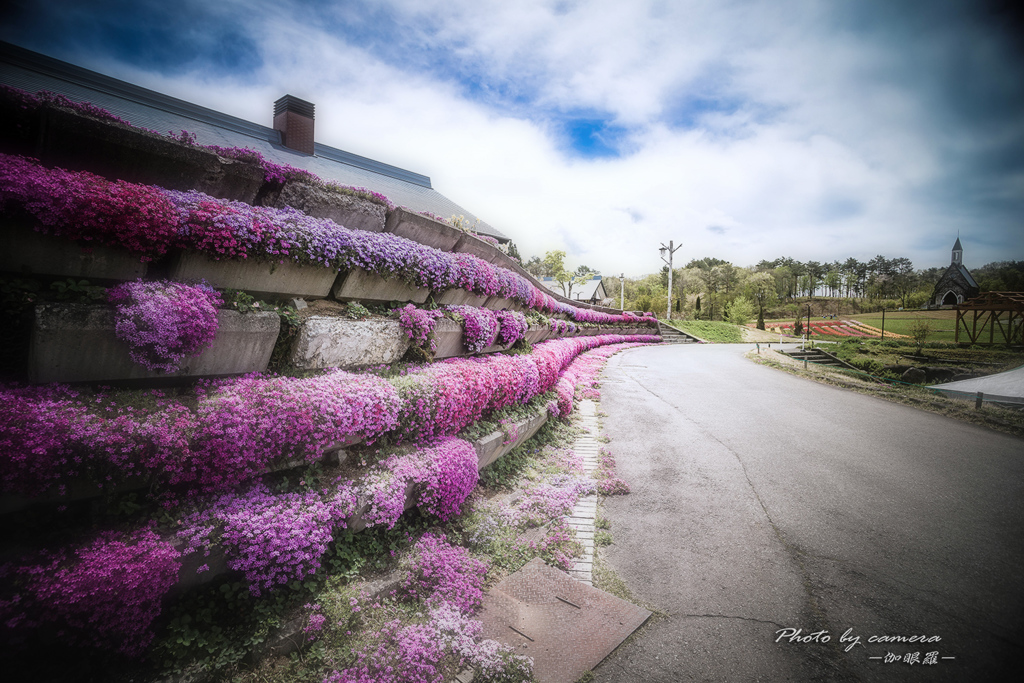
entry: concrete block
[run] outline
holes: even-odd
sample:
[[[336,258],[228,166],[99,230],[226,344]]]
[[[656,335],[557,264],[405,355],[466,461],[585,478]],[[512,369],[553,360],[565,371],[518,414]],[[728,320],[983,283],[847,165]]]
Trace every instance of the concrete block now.
[[[0,223],[0,270],[26,275],[45,275],[106,280],[132,280],[145,276],[148,265],[125,249],[69,240],[64,238],[37,232],[26,222],[14,222],[4,217]]]
[[[478,296],[466,290],[459,288],[455,288],[434,294],[434,300],[439,305],[465,305],[477,307],[484,307],[489,297],[485,296]]]
[[[66,304],[43,304],[36,307],[29,358],[29,380],[34,383],[105,381],[167,377],[221,376],[265,371],[279,333],[280,321],[276,313],[252,313],[243,315],[234,311],[218,310],[219,329],[211,346],[198,356],[183,359],[179,371],[172,373],[162,373],[149,370],[131,360],[128,345],[116,337],[113,308],[101,305]]]
[[[441,359],[466,355],[463,339],[463,329],[461,324],[447,318],[439,318],[435,324],[434,333],[436,350],[434,355],[435,359]]]
[[[487,262],[496,264],[510,259],[499,249],[488,243],[467,233],[462,233],[461,238],[452,250],[458,252],[471,254],[476,256]]]
[[[478,456],[478,469],[482,469],[495,461],[504,454],[505,445],[503,443],[505,436],[502,432],[498,431],[487,435],[475,441],[473,444]]]
[[[466,233],[456,228],[403,208],[397,208],[389,213],[385,226],[385,231],[410,240],[444,251],[451,252]]]
[[[359,268],[355,268],[340,274],[334,284],[332,292],[335,298],[341,301],[365,301],[386,303],[391,302],[405,302],[424,303],[431,292],[426,289],[420,289],[397,278],[387,279]]]
[[[488,298],[485,304],[486,308],[497,311],[500,310],[518,310],[516,307],[516,303],[509,299],[503,297],[493,296]]]
[[[278,208],[290,206],[316,218],[327,218],[347,228],[377,232],[384,231],[387,217],[387,208],[382,204],[360,197],[347,194],[329,187],[318,186],[299,180],[288,180],[277,194],[266,196],[261,203]]]
[[[551,335],[550,325],[531,325],[526,332],[526,338],[532,345],[548,339]]]
[[[198,252],[182,252],[172,258],[169,273],[170,280],[193,281],[204,280],[212,286],[221,289],[237,289],[258,296],[325,298],[329,294],[338,272],[332,268],[301,265],[287,261],[283,263],[252,260],[215,260]]]
[[[45,165],[92,172],[112,180],[118,179],[183,191],[198,190],[215,197],[252,203],[264,182],[264,171],[255,165],[222,157],[204,148],[179,142],[163,135],[112,122],[97,120],[70,110],[48,105],[40,109],[41,126],[36,155]]]
[[[290,363],[299,368],[310,369],[331,367],[346,368],[379,364],[390,364],[400,359],[408,349],[411,342],[396,320],[351,320],[337,317],[311,316],[303,322],[292,348]]]

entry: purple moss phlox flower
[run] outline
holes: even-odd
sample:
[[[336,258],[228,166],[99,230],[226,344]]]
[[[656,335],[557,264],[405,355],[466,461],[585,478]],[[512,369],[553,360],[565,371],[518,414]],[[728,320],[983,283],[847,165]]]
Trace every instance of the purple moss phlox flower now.
[[[132,360],[151,370],[175,372],[183,358],[197,355],[211,344],[218,330],[217,306],[223,303],[221,295],[206,284],[194,285],[165,281],[148,282],[140,280],[121,284],[107,291],[109,302],[115,305],[115,332],[117,337],[128,343]]]

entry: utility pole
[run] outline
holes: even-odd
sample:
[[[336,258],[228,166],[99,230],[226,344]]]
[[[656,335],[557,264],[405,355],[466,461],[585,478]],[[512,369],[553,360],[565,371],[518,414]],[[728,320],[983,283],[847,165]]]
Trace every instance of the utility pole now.
[[[666,321],[669,321],[671,317],[671,301],[672,297],[673,257],[674,252],[681,248],[682,245],[673,248],[673,242],[671,239],[667,248],[662,242],[660,249],[662,260],[667,264],[669,269],[668,274],[668,297]],[[666,251],[668,254],[668,260],[665,259]]]
[[[620,300],[620,307],[624,312],[624,271],[620,276],[620,285],[621,289]]]

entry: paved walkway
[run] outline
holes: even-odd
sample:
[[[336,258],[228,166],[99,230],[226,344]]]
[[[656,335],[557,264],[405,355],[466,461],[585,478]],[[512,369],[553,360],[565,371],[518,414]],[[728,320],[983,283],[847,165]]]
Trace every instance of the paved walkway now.
[[[982,392],[988,396],[997,396],[1024,399],[1024,366],[1015,369],[988,376],[930,386],[938,391],[946,391],[972,393]]]
[[[594,540],[596,512],[598,497],[594,494],[580,499],[571,514],[567,519],[569,526],[575,529],[577,539],[584,547],[584,553],[569,573],[573,577],[589,585],[593,585]],[[577,406],[581,426],[585,431],[576,440],[573,447],[575,452],[582,456],[584,471],[589,474],[598,470],[599,422],[596,415],[598,405],[592,400],[584,399]]]

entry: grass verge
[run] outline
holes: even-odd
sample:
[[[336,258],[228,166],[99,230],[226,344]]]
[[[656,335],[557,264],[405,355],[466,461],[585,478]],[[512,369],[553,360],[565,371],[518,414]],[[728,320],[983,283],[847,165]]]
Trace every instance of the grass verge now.
[[[822,383],[840,387],[939,414],[962,421],[983,426],[1015,436],[1024,436],[1024,412],[993,405],[985,405],[980,409],[975,409],[973,402],[950,398],[925,388],[912,385],[881,384],[835,368],[811,365],[805,370],[802,363],[775,351],[763,350],[761,354],[752,351],[746,355],[756,362],[785,371],[791,374]]]

